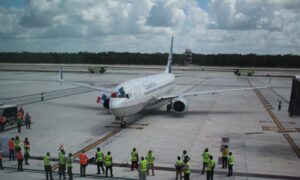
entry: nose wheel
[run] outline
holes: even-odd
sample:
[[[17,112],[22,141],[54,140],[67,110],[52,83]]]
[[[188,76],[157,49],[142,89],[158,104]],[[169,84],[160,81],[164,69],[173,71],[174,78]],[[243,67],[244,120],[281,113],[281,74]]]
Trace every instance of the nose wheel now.
[[[121,129],[122,128],[126,128],[127,124],[127,122],[123,120],[125,119],[123,117],[119,119],[121,120],[120,124]]]

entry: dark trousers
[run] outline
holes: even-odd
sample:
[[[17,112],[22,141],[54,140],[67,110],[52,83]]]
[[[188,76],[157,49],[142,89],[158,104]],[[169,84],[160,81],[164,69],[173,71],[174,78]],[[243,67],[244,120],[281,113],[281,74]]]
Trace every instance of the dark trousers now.
[[[18,133],[21,133],[21,126],[19,124],[18,127],[17,125]]]
[[[15,158],[15,151],[13,150],[9,150],[9,158],[10,162],[12,159],[14,162]]]
[[[190,174],[186,173],[184,173],[184,180],[190,180]]]
[[[18,161],[18,171],[23,171],[23,159],[19,160]]]
[[[106,176],[108,176],[108,170],[110,170],[110,174],[112,178],[113,176],[112,166],[106,166]]]
[[[29,157],[29,154],[24,154],[25,164],[25,165],[29,165],[28,161]]]
[[[67,170],[69,178],[69,180],[72,180],[73,178],[72,167],[68,167]]]
[[[63,175],[63,179],[66,179],[65,175],[66,165],[64,164],[59,164],[59,178],[60,180]]]
[[[103,162],[104,161],[100,162],[97,162],[97,174],[100,174],[100,166],[104,175],[105,172],[104,171]]]
[[[212,170],[208,171],[207,172],[207,180],[213,180],[214,171]]]
[[[26,128],[29,129],[30,129],[31,123],[27,123],[29,122],[25,123],[26,124]]]
[[[178,170],[176,170],[176,180],[178,180],[178,176],[180,180],[182,180],[182,169]]]
[[[228,176],[232,176],[233,172],[233,165],[228,165]]]
[[[131,165],[131,169],[133,172],[134,168],[138,169],[138,162],[136,161],[132,161]]]
[[[0,169],[3,169],[2,159],[0,159]]]
[[[226,170],[227,166],[227,157],[222,157],[222,168],[225,168]]]
[[[204,174],[206,166],[207,166],[207,163],[205,162],[203,162],[202,174]]]
[[[46,179],[47,180],[48,180],[48,176],[50,176],[50,180],[53,180],[52,174],[52,170],[51,165],[46,165],[48,166],[43,166],[45,167]]]
[[[80,164],[80,176],[82,177],[83,176],[87,176],[85,175],[86,165]]]

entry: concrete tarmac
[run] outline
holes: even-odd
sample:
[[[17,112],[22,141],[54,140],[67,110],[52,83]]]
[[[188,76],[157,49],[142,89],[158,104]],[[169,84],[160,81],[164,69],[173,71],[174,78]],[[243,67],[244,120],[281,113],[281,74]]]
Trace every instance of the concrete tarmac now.
[[[146,110],[139,114],[128,119],[130,127],[126,129],[120,129],[118,123],[109,112],[96,103],[98,92],[94,91],[88,91],[79,87],[57,83],[58,73],[46,72],[0,71],[0,102],[12,102],[18,105],[22,100],[24,111],[30,113],[34,123],[31,129],[23,128],[20,135],[15,128],[0,134],[0,137],[13,137],[19,135],[23,139],[27,136],[31,143],[31,156],[36,157],[43,156],[46,152],[50,152],[57,159],[58,149],[62,143],[66,152],[76,153],[85,148],[89,157],[93,157],[98,146],[105,152],[112,151],[113,160],[117,165],[130,163],[130,153],[133,147],[137,148],[140,156],[145,156],[148,150],[153,150],[156,158],[155,164],[158,168],[155,176],[151,176],[147,179],[174,179],[175,172],[171,171],[178,155],[185,149],[191,158],[192,179],[203,179],[207,178],[198,171],[202,168],[201,154],[207,146],[217,161],[220,154],[220,145],[228,144],[235,157],[234,177],[226,177],[226,171],[217,164],[215,179],[300,179],[300,160],[298,156],[300,143],[299,129],[300,117],[289,117],[287,112],[292,82],[290,78],[272,78],[272,88],[259,90],[259,94],[253,90],[192,97],[188,98],[188,111],[183,114],[167,113],[164,105],[155,109]],[[228,89],[241,87],[262,86],[268,84],[269,77],[235,77],[232,72],[212,71],[178,71],[177,74],[184,74],[184,76],[176,78],[176,84],[173,93],[188,91],[192,92],[219,89]],[[130,73],[119,74],[114,71],[106,74],[64,73],[65,81],[77,81],[91,83],[108,88],[127,80],[160,71],[157,70],[137,70]],[[42,160],[30,160],[30,166],[25,166],[25,172],[17,173],[15,169],[17,162],[10,162],[5,157],[3,163],[6,168],[0,172],[0,176],[6,179],[44,179]],[[127,167],[114,167],[114,173],[115,179],[138,179],[137,171],[131,172]],[[38,97],[41,92],[52,92],[51,96],[45,96],[45,101],[36,101],[29,103],[22,98],[33,94]],[[86,172],[91,176],[87,178],[97,178],[95,165],[89,165]],[[281,112],[277,110],[277,99],[282,99],[283,104]],[[78,173],[79,164],[74,164],[74,172]],[[75,94],[70,93],[70,89],[75,90]],[[282,71],[272,72],[280,75]],[[294,75],[288,71],[283,74]],[[221,142],[225,138],[230,142]],[[58,178],[56,172],[54,178]]]

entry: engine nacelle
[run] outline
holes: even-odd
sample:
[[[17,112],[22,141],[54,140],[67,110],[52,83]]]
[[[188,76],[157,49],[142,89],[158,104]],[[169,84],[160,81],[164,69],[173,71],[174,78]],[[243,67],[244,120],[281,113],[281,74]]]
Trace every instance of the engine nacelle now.
[[[110,98],[108,98],[104,100],[103,103],[103,107],[107,109],[109,109],[109,104]]]
[[[179,113],[183,113],[183,112],[187,111],[188,106],[187,101],[185,98],[177,98],[173,100],[172,105],[173,105],[172,108],[175,112]]]

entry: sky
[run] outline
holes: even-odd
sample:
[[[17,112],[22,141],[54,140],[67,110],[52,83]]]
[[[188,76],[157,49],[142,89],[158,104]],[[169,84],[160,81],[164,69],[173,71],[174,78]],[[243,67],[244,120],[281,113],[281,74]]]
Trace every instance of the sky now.
[[[0,52],[20,52],[24,51],[35,52],[104,52],[108,51],[153,53],[160,52],[168,52],[171,38],[174,35],[174,53],[183,53],[187,47],[195,53],[209,54],[232,53],[247,54],[251,53],[260,54],[300,54],[300,0],[0,0]]]

